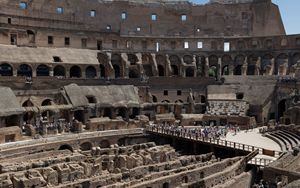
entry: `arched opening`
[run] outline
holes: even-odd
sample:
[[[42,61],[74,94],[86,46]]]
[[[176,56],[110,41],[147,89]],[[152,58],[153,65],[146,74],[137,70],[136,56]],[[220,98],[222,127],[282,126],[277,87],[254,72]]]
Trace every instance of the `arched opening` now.
[[[242,75],[242,68],[245,61],[245,57],[242,55],[237,55],[234,62],[234,69],[233,74],[236,75]]]
[[[247,74],[248,75],[256,75],[256,63],[258,59],[256,56],[250,56],[248,59]]]
[[[163,184],[163,188],[169,188],[169,182],[168,184],[167,182]]]
[[[100,78],[105,78],[106,77],[105,70],[105,66],[102,64],[99,65],[100,69]]]
[[[173,76],[178,76],[179,75],[179,71],[177,66],[175,65],[171,65],[172,73]]]
[[[45,99],[41,104],[41,106],[51,106],[53,102],[52,101],[51,99]]]
[[[278,119],[276,120],[278,120],[282,117],[284,116],[284,112],[286,111],[286,99],[281,100],[278,104]]]
[[[74,116],[75,120],[78,120],[80,122],[84,122],[84,110],[77,110],[74,112]]]
[[[160,77],[161,77],[165,76],[165,71],[163,66],[162,65],[158,65],[158,73]]]
[[[113,65],[115,75],[115,79],[116,78],[122,77],[121,76],[120,66],[118,65]]]
[[[229,75],[229,66],[227,65],[223,67],[222,70],[222,75]]]
[[[137,116],[138,116],[140,112],[139,108],[132,108],[132,112],[130,116],[131,119],[133,119]]]
[[[89,142],[85,142],[80,145],[80,150],[83,151],[88,151],[92,149],[92,144]]]
[[[112,118],[112,109],[110,108],[105,108],[104,111],[103,117],[107,117]]]
[[[185,176],[183,178],[183,183],[188,183],[188,178],[189,177]]]
[[[102,140],[99,145],[100,145],[101,148],[109,148],[110,146],[110,142],[107,140]]]
[[[115,74],[115,78],[123,77],[124,76],[123,72],[124,68],[123,70],[122,57],[118,54],[113,54],[111,58],[111,62],[113,66]]]
[[[73,78],[80,78],[82,75],[81,68],[80,67],[75,65],[76,66],[72,66],[70,70],[70,77]]]
[[[35,42],[35,33],[31,30],[27,30],[28,40],[29,43],[34,44]]]
[[[38,76],[49,76],[50,74],[49,67],[45,65],[39,65],[36,70],[37,77]]]
[[[91,66],[88,66],[85,71],[86,78],[95,78],[97,76],[97,72],[95,68],[96,67]]]
[[[26,112],[23,116],[23,121],[27,123],[30,123],[33,118],[34,114],[33,112]],[[28,101],[27,99],[24,103],[23,101],[22,107],[33,107],[34,105],[30,100],[29,98]]]
[[[242,75],[242,65],[236,65],[234,68],[234,75]]]
[[[5,63],[3,64],[1,64],[0,67],[0,76],[13,76],[13,70],[12,66],[8,65],[10,64]]]
[[[202,95],[201,94],[200,99],[201,103],[206,103],[206,97]]]
[[[59,65],[58,65],[53,69],[54,73],[54,76],[65,77],[66,73],[65,68],[63,66]]]
[[[241,100],[245,99],[244,98],[244,93],[236,93],[236,99]]]
[[[119,107],[117,116],[121,116],[123,119],[127,118],[127,109],[125,108],[120,108]]]
[[[261,75],[269,75],[271,74],[272,76],[273,72],[270,72],[272,67],[272,62],[273,56],[271,54],[267,54],[265,55],[264,55],[261,61],[260,74]]]
[[[152,101],[155,103],[158,101],[156,96],[152,95]]]
[[[193,62],[193,57],[189,55],[184,55],[183,58],[184,63],[188,64],[192,64]]]
[[[19,66],[17,70],[17,76],[21,76],[32,77],[32,68],[30,66],[26,64],[23,64]]]
[[[251,65],[248,65],[247,71],[247,75],[255,75],[256,65],[249,64]]]
[[[71,150],[69,151],[73,152],[73,149],[70,145],[66,144],[65,145],[61,145],[58,150]]]
[[[194,77],[194,68],[190,67],[189,66],[186,70],[186,77]]]
[[[217,78],[217,67],[216,66],[211,66],[209,69],[208,73],[210,78],[211,77]]]
[[[130,65],[136,65],[138,61],[138,59],[136,55],[132,54],[127,54],[128,58],[128,60],[130,63]]]
[[[288,66],[288,55],[286,54],[279,54],[281,55],[277,56],[275,64],[274,74],[276,75],[280,75],[281,70],[280,72],[281,67],[285,64]]]
[[[139,71],[136,69],[130,69],[129,74],[129,78],[139,78],[140,76],[139,75]]]

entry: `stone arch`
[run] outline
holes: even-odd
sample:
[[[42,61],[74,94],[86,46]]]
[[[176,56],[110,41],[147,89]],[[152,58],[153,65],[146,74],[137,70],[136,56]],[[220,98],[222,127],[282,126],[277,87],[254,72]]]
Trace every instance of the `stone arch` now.
[[[56,68],[53,69],[54,72],[54,76],[60,76],[65,77],[66,73],[66,71],[65,67],[61,66],[62,65],[58,65],[54,67]]]
[[[75,65],[71,67],[70,70],[70,78],[81,78],[82,76],[82,72],[80,67],[76,65]]]
[[[123,107],[122,107],[118,109],[118,113],[117,116],[121,116],[123,118],[127,118],[127,108]]]
[[[99,65],[100,71],[100,78],[105,78],[106,76],[105,66],[102,64]]]
[[[243,55],[237,55],[235,58],[234,63],[234,67],[233,74],[236,75],[242,75],[242,68],[245,61],[245,56]]]
[[[248,75],[256,75],[256,67],[257,69],[256,65],[258,58],[256,55],[250,55],[248,58],[247,74]]]
[[[36,75],[39,76],[50,76],[50,71],[48,66],[43,64],[41,65],[39,65],[36,69]]]
[[[129,78],[139,78],[140,76],[140,74],[138,70],[134,68],[131,68],[129,71]]]
[[[112,118],[112,109],[110,108],[104,108],[104,110],[103,117],[107,117]]]
[[[125,68],[123,64],[122,58],[120,54],[112,54],[111,58],[111,62],[113,66],[115,74],[115,78],[124,77],[125,73],[124,75],[124,68]]]
[[[27,100],[22,103],[22,107],[33,107],[34,106],[33,102],[29,99]]]
[[[261,75],[265,75],[265,74],[269,75],[270,73],[270,71],[272,67],[272,62],[273,56],[270,54],[265,54],[262,58],[261,62],[260,73]]]
[[[73,150],[72,146],[71,146],[67,144],[63,144],[65,145],[61,145],[58,150],[71,150],[69,151],[73,152]]]
[[[158,75],[161,76],[166,76],[167,74],[166,70],[167,68],[166,69],[167,60],[166,62],[166,57],[162,55],[156,55],[156,60],[158,68]]]
[[[137,116],[139,115],[140,111],[140,109],[135,107],[131,109],[133,110],[132,111],[130,115],[130,118],[133,119]]]
[[[163,65],[158,65],[158,75],[162,77],[165,76],[165,70]]]
[[[138,61],[138,59],[136,55],[134,54],[127,54],[128,60],[130,63],[130,65],[136,65]]]
[[[170,101],[168,100],[165,100],[161,101],[161,103],[170,103]]]
[[[115,75],[115,78],[120,78],[121,76],[121,69],[119,65],[115,64],[114,63],[113,67]]]
[[[22,64],[18,67],[17,72],[17,76],[23,76],[32,77],[32,70],[31,66],[30,66],[26,64]]]
[[[50,99],[46,99],[42,101],[41,106],[51,106],[53,103],[54,102]]]
[[[175,76],[179,76],[180,74],[180,68],[181,62],[180,58],[176,55],[171,55],[169,58],[171,66],[171,71],[172,69],[171,75]]]
[[[93,145],[91,142],[85,142],[81,144],[80,145],[80,149],[83,151],[88,151],[92,149]]]
[[[163,184],[163,188],[169,188],[170,186],[168,182],[166,182]]]
[[[288,58],[289,58],[287,54],[283,53],[282,53],[278,55],[275,60],[275,64],[274,73],[275,75],[279,75],[280,73],[280,67],[284,65],[286,63],[288,63]],[[288,67],[288,64],[287,65]]]
[[[153,57],[151,55],[147,54],[143,54],[142,57],[142,63],[145,75],[149,77],[152,77],[153,75],[153,66],[152,68],[153,62]]]
[[[97,74],[96,68],[92,66],[88,66],[85,70],[85,71],[86,78],[96,78]]]
[[[0,65],[0,76],[13,76],[13,68],[10,64],[6,63],[4,63]]]
[[[109,140],[102,140],[99,145],[100,145],[100,148],[109,148],[110,147],[110,143]]]
[[[224,65],[228,65],[232,63],[232,57],[229,55],[226,55],[222,56],[222,64]]]
[[[158,101],[156,96],[154,95],[152,95],[152,101],[155,103]]]
[[[193,62],[193,56],[189,55],[184,55],[183,58],[184,63],[188,64],[192,64]]]
[[[176,103],[182,103],[183,105],[183,101],[180,99],[179,99],[174,102]]]
[[[193,67],[189,67],[187,68],[186,69],[186,73],[185,71],[186,77],[194,77],[194,68]]]

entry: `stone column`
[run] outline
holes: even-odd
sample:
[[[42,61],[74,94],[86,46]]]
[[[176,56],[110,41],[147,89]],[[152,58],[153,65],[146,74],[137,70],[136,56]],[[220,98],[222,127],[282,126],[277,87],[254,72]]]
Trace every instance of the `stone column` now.
[[[204,67],[205,77],[209,77],[209,59],[207,56],[205,59],[205,63]]]
[[[246,55],[244,62],[242,66],[242,70],[240,71],[242,71],[242,75],[245,75],[243,76],[247,75],[248,63],[248,59]]]
[[[222,58],[220,57],[218,58],[217,73],[217,80],[221,80],[220,79],[222,75]]]

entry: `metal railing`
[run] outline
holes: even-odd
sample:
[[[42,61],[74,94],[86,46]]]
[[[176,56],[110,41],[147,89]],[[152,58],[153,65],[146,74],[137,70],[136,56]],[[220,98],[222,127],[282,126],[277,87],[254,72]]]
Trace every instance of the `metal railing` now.
[[[251,152],[258,150],[260,155],[265,155],[278,158],[281,153],[280,151],[270,150],[265,149],[260,147],[254,146],[249,145],[231,141],[220,139],[208,138],[202,137],[197,134],[193,133],[187,133],[184,131],[178,131],[174,130],[166,129],[162,127],[157,127],[154,126],[150,127],[146,127],[145,130],[149,132],[166,135],[173,136],[175,137],[188,139],[205,143],[213,144],[230,148],[238,149],[241,150]]]

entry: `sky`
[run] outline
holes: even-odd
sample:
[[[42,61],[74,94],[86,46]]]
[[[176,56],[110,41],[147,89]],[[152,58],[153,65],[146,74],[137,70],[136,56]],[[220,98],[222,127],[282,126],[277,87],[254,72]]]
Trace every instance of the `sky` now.
[[[288,34],[300,34],[300,13],[299,9],[300,5],[300,0],[272,0],[273,2],[274,3],[278,5],[280,9],[282,18],[285,26],[286,32]],[[207,0],[192,0],[193,2],[198,3],[205,3],[209,1]]]

